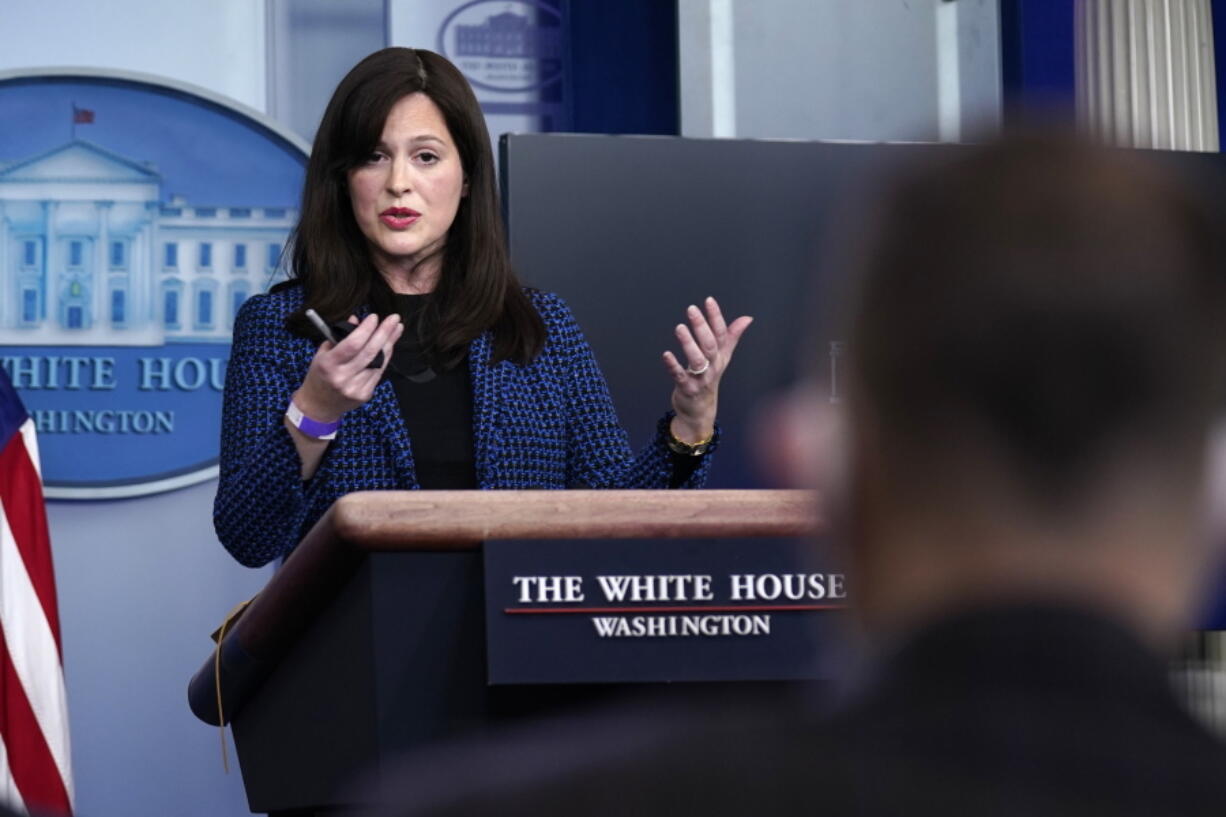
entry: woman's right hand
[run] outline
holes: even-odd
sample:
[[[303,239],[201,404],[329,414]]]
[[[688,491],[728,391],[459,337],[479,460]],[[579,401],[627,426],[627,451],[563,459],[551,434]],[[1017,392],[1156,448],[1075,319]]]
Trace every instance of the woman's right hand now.
[[[307,417],[325,423],[336,422],[345,413],[368,402],[391,360],[394,345],[401,335],[404,328],[399,315],[393,314],[380,321],[377,315],[371,314],[360,322],[350,319],[358,325],[349,335],[335,344],[325,341],[314,355],[305,380],[292,397],[295,404]],[[381,350],[383,354],[383,365],[378,368],[366,368]]]

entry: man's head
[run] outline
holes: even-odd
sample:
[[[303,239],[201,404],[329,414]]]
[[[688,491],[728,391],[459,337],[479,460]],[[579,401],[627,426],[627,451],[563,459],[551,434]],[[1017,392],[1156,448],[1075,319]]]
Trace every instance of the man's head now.
[[[1084,601],[1114,610],[1134,602],[1158,635],[1172,628],[1191,605],[1192,583],[1206,563],[1199,532],[1205,441],[1221,408],[1226,377],[1226,268],[1222,265],[1216,224],[1190,195],[1135,154],[1102,151],[1062,138],[1029,138],[958,150],[897,182],[881,202],[859,263],[859,294],[850,331],[850,543],[868,618],[882,624],[949,606],[1012,595]],[[1145,589],[1145,571],[1159,587]]]

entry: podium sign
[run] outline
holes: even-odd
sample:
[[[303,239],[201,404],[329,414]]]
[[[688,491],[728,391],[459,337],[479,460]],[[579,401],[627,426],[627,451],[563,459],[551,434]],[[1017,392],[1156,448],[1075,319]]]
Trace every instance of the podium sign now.
[[[812,540],[784,539],[726,540],[634,540],[508,540],[487,542],[484,549],[489,684],[512,684],[833,679],[839,662],[840,612],[848,602],[845,576],[815,565]]]

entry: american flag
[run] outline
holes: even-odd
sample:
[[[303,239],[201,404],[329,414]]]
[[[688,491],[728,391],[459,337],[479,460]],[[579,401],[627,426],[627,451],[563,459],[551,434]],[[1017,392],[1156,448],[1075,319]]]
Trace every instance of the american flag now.
[[[53,568],[33,424],[5,372],[0,368],[0,801],[46,815],[72,814],[72,785],[67,711]]]

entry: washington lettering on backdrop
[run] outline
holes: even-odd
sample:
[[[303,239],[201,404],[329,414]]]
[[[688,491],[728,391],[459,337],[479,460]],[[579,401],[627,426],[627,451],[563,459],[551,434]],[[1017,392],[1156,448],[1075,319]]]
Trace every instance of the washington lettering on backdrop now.
[[[0,364],[16,388],[25,391],[79,391],[108,392],[116,390],[119,385],[115,358],[110,356],[83,356],[65,355],[24,357],[7,355],[0,357]],[[37,409],[29,412],[39,434],[169,434],[175,432],[175,411],[161,409],[108,407],[104,409]],[[226,358],[168,357],[138,357],[130,373],[138,393],[175,390],[189,392],[204,389],[221,392],[224,382]]]

